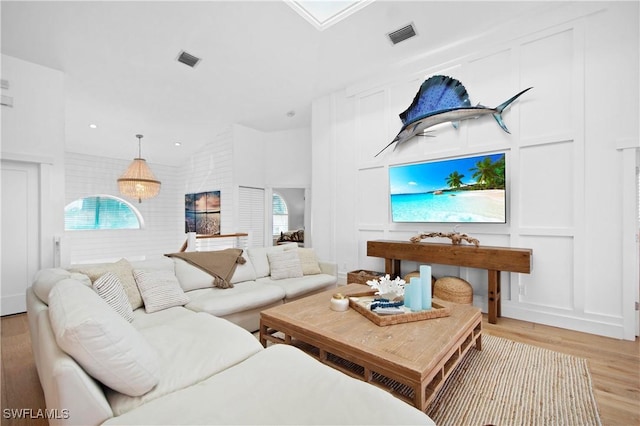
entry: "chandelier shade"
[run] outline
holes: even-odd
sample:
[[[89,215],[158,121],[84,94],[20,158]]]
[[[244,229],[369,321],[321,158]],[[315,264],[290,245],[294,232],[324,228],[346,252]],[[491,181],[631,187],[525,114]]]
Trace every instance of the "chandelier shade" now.
[[[139,156],[133,160],[127,169],[117,181],[120,193],[125,196],[132,198],[137,198],[140,203],[144,199],[148,199],[157,196],[160,190],[161,182],[157,180],[147,163],[145,159],[141,158],[140,151],[140,141],[143,135],[136,135],[139,143]]]

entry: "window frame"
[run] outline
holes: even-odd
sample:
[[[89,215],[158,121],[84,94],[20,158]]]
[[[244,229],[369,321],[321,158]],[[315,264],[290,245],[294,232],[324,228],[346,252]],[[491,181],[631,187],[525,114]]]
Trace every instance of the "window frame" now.
[[[145,225],[144,219],[141,213],[133,204],[126,200],[116,196],[108,194],[95,194],[78,198],[66,204],[64,208],[64,230],[69,232],[82,231],[102,231],[125,230],[139,230],[144,229]],[[111,200],[126,205],[130,212],[134,213],[138,227],[122,227],[108,228],[96,227],[99,225],[100,205],[100,198]],[[93,198],[97,199],[96,203],[96,207],[93,211],[94,217],[94,228],[67,228],[67,210],[72,204]]]
[[[272,232],[273,236],[280,236],[282,232],[289,232],[289,211],[288,213],[289,208],[287,203],[284,197],[280,194],[274,191],[272,194]],[[273,207],[273,201],[276,196],[281,200],[283,206],[286,211],[286,214],[275,214],[275,211]],[[276,217],[286,217],[286,230],[281,230],[282,225],[276,225]],[[280,230],[276,233],[276,226],[278,226]]]

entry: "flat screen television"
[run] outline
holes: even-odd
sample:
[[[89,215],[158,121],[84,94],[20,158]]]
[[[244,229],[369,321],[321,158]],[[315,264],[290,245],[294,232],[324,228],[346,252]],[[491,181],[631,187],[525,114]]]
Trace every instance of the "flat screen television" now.
[[[393,166],[389,166],[390,201],[392,222],[429,223],[506,223],[506,162],[504,152],[467,157]]]

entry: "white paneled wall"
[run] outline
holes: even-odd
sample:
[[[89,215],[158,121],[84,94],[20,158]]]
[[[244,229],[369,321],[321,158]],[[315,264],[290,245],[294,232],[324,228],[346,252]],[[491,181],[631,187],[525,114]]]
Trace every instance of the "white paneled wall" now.
[[[191,157],[189,161],[180,171],[180,176],[182,184],[181,191],[182,197],[186,194],[213,191],[220,191],[221,213],[220,222],[221,234],[228,234],[237,232],[236,213],[236,197],[233,182],[233,131],[229,130],[219,134],[213,142],[205,146],[202,150]],[[184,198],[182,198],[182,216],[184,217]]]
[[[206,145],[181,167],[171,167],[149,163],[162,185],[159,197],[138,203],[134,200],[129,200],[142,214],[145,224],[143,230],[132,230],[66,231],[63,250],[69,253],[70,263],[88,263],[118,260],[123,257],[137,259],[161,256],[166,253],[178,251],[186,240],[184,217],[184,194],[211,191],[220,191],[221,201],[221,234],[233,234],[239,232],[250,232],[249,237],[238,242],[236,238],[226,239],[211,239],[199,246],[203,249],[218,249],[238,244],[260,246],[264,244],[264,220],[266,201],[262,201],[261,209],[244,207],[238,193],[240,187],[248,184],[264,192],[265,176],[280,176],[282,167],[279,162],[264,162],[264,156],[259,154],[264,148],[262,139],[266,138],[283,151],[292,151],[304,156],[310,152],[309,129],[273,133],[268,135],[236,124],[218,134],[212,142]],[[82,197],[103,194],[118,196],[117,179],[128,166],[130,161],[67,153],[65,157],[66,204]],[[304,165],[306,158],[297,162],[296,168],[290,169],[286,179],[280,178],[279,183],[304,186],[310,183],[310,167]],[[251,231],[240,219],[249,213],[252,226],[263,227],[263,232]],[[255,223],[258,219],[262,221],[262,226]],[[278,168],[270,171],[269,167]]]
[[[179,168],[149,163],[156,177],[162,182],[160,193],[157,197],[139,203],[135,200],[127,200],[138,209],[144,219],[144,228],[139,230],[112,230],[66,231],[63,250],[69,253],[70,263],[85,263],[105,261],[116,261],[124,257],[133,260],[137,259],[159,257],[165,254],[178,251],[184,241],[184,195],[182,191]],[[122,198],[118,191],[117,180],[131,162],[126,160],[103,158],[68,152],[65,156],[65,165],[66,187],[65,204],[84,197],[105,194]]]
[[[388,169],[392,165],[494,152],[507,152],[507,224],[463,225],[458,229],[479,239],[482,245],[533,248],[533,270],[531,274],[502,274],[502,313],[506,316],[617,337],[634,338],[627,317],[634,300],[623,300],[623,295],[637,292],[638,283],[622,280],[638,274],[625,274],[621,258],[622,157],[614,142],[619,139],[638,141],[638,82],[621,82],[614,77],[619,70],[628,76],[638,76],[638,4],[604,3],[569,7],[558,14],[541,15],[515,26],[502,40],[471,40],[465,54],[463,45],[454,54],[442,51],[422,61],[421,72],[399,70],[392,79],[387,76],[317,99],[313,105],[313,195],[314,245],[322,258],[335,258],[342,279],[350,269],[384,270],[384,260],[366,256],[366,241],[378,239],[405,240],[421,232],[450,231],[454,225],[392,223],[390,219]],[[458,131],[449,125],[436,128],[433,138],[415,138],[393,151],[392,147],[374,159],[374,155],[391,141],[402,125],[397,115],[408,107],[423,80],[434,74],[447,74],[464,82],[473,104],[496,106],[521,90],[533,86],[503,116],[511,134],[504,133],[491,117],[462,122]],[[487,310],[486,271],[435,265],[434,275],[458,275],[472,282],[475,304]],[[635,118],[621,123],[613,106],[618,102],[635,112]],[[416,263],[402,262],[403,273],[417,269]],[[319,233],[319,228],[335,229],[335,233]],[[334,160],[334,168],[323,167],[330,160]],[[600,40],[604,33],[609,47]],[[605,82],[592,76],[609,77]],[[326,185],[331,182],[339,192]],[[629,85],[637,91],[624,90]]]

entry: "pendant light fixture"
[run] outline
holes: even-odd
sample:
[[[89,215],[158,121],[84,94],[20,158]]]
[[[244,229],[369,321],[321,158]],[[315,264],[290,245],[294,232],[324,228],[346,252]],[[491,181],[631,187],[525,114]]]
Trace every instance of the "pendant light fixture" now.
[[[144,199],[152,198],[158,195],[160,190],[161,182],[156,179],[153,173],[147,164],[145,159],[141,158],[141,140],[143,136],[139,134],[135,136],[138,138],[139,150],[138,158],[135,158],[123,175],[117,180],[120,193],[125,196],[132,198],[137,198],[140,203]]]

